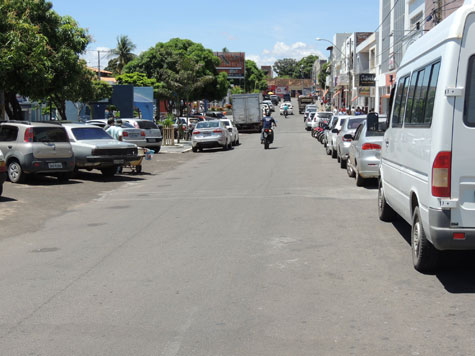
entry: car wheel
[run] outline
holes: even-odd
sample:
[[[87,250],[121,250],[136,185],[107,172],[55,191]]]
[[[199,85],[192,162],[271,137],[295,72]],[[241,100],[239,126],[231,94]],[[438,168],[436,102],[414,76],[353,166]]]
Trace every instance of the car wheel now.
[[[114,176],[116,172],[116,168],[117,167],[114,166],[110,167],[102,168],[101,171],[102,175],[107,178],[110,178]]]
[[[361,187],[365,185],[365,179],[358,173],[360,172],[357,172],[355,173],[356,177],[356,185],[359,187]]]
[[[196,153],[198,150],[198,148],[196,147],[192,147],[192,151]]]
[[[160,146],[153,148],[153,149],[155,153],[156,154],[160,152],[161,146]]]
[[[426,237],[420,217],[419,207],[415,207],[411,232],[411,242],[413,262],[415,269],[422,273],[434,273],[436,269],[439,255],[439,251],[434,247]]]
[[[142,171],[142,165],[137,165],[135,171],[137,174],[141,173]]]
[[[203,148],[200,147],[198,150],[200,151],[198,152],[203,152]]]
[[[388,222],[394,221],[396,217],[396,213],[392,208],[387,202],[385,199],[384,193],[384,189],[383,189],[381,180],[379,181],[378,192],[378,210],[379,218],[381,221]]]
[[[347,166],[346,166],[348,177],[353,178],[355,175],[355,173],[352,167],[347,162]]]
[[[336,150],[332,149],[331,150],[331,154],[332,158],[337,158],[337,154]]]
[[[347,165],[347,161],[345,159],[341,158],[340,159],[340,168],[345,169]]]
[[[9,163],[8,168],[8,177],[11,183],[20,183],[24,182],[25,178],[25,175],[19,162],[15,160],[14,160]]]
[[[222,148],[223,148],[223,151],[227,151],[228,147],[227,143],[225,143]]]
[[[341,161],[340,155],[339,154],[337,150],[337,162],[340,163]]]
[[[228,145],[228,149],[231,150],[233,147],[231,140]]]
[[[328,145],[326,147],[326,151],[327,155],[331,155],[332,153]]]

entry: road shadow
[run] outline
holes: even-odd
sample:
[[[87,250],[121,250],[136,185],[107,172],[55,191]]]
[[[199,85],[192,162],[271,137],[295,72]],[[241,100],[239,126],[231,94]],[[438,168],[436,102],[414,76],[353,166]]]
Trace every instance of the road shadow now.
[[[235,148],[229,149],[225,151],[221,148],[212,148],[210,149],[203,149],[203,151],[199,151],[196,153],[200,153],[203,154],[208,153],[223,152],[231,151]]]
[[[96,182],[100,183],[111,182],[135,182],[145,180],[137,176],[140,174],[135,174],[131,175],[127,174],[126,175],[122,174],[117,174],[112,177],[104,177],[101,173],[89,172],[83,172],[81,171],[75,174],[74,179],[79,180],[84,180]],[[141,176],[144,173],[140,173]]]
[[[370,190],[374,190],[378,189],[378,179],[376,178],[368,178],[370,179],[366,179],[365,184],[363,187],[365,189]]]
[[[449,293],[457,294],[468,293],[472,294],[475,293],[475,251],[442,251],[440,255],[438,267],[435,275],[440,282]],[[392,224],[408,244],[410,247],[411,243],[411,226],[401,218],[400,218],[392,223]]]
[[[12,198],[6,197],[4,197],[0,196],[0,203],[5,202],[5,203],[12,202],[16,202],[17,200]]]
[[[44,186],[61,185],[65,185],[82,184],[82,182],[70,179],[67,181],[62,181],[58,180],[58,178],[53,176],[37,175],[30,175],[26,177],[26,180],[24,184],[25,184],[29,186]]]
[[[279,147],[273,146],[275,147],[269,147],[268,150],[275,150],[281,148]]]

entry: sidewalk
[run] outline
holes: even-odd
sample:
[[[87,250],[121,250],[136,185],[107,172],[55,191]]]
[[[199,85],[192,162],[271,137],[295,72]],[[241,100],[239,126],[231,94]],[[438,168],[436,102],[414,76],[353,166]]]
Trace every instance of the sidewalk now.
[[[162,145],[161,148],[160,153],[185,153],[191,151],[192,147],[191,141],[187,141],[181,140],[180,141],[179,145],[177,142],[174,146],[166,146]]]

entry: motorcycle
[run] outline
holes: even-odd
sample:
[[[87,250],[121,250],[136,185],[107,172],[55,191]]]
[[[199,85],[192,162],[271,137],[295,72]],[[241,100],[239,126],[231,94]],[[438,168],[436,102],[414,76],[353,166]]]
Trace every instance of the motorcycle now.
[[[264,149],[269,149],[269,146],[272,142],[273,144],[273,136],[274,134],[272,129],[264,129],[263,135],[263,139]]]

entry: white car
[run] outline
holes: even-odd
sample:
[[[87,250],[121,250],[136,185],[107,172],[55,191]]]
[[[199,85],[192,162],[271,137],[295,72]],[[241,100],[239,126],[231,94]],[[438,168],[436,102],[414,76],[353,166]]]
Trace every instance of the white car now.
[[[263,103],[268,105],[268,106],[270,110],[271,111],[273,112],[274,111],[274,107],[271,100],[264,100]]]
[[[227,119],[223,119],[219,120],[222,121],[225,125],[229,132],[231,133],[233,147],[239,145],[239,132],[237,128],[233,122],[231,120]]]
[[[290,102],[286,102],[280,105],[280,115],[283,115],[284,113],[284,107],[286,104],[287,108],[288,106],[287,111],[289,115],[293,115],[293,107],[291,103]]]
[[[228,130],[223,122],[218,120],[210,120],[206,121],[198,122],[194,129],[192,133],[192,151],[194,152],[201,151],[205,148],[212,148],[221,147],[225,150],[232,149],[232,141],[231,134]]]
[[[426,273],[436,272],[440,250],[475,250],[475,161],[473,157],[473,144],[475,140],[475,46],[475,4],[467,1],[455,12],[410,46],[403,58],[397,74],[397,88],[392,91],[393,104],[389,125],[384,135],[381,153],[381,176],[378,195],[379,218],[384,221],[392,221],[396,213],[411,225],[411,242],[413,263],[416,270]]]
[[[351,116],[337,116],[338,119],[334,122],[333,126],[331,127],[327,136],[328,138],[327,142],[326,151],[327,154],[332,156],[332,158],[337,158],[336,143],[336,139],[341,129],[345,122]]]
[[[136,128],[145,131],[145,135],[146,143],[145,147],[154,150],[156,154],[160,151],[163,139],[161,131],[159,127],[151,120],[147,120],[136,118],[122,118],[122,121],[130,124]]]

